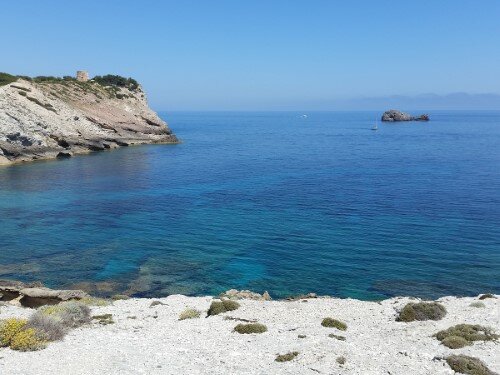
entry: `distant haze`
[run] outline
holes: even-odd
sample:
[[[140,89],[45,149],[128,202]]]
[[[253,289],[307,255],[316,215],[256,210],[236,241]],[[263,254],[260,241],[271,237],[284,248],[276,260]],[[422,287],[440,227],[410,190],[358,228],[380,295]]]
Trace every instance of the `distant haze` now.
[[[363,0],[339,1],[258,0],[248,1],[222,0],[213,1],[61,0],[2,1],[2,20],[0,27],[2,38],[0,70],[19,75],[74,75],[77,70],[88,70],[91,76],[111,73],[134,78],[143,84],[152,107],[157,110],[304,110],[380,109],[392,107],[434,109],[500,109],[498,97],[500,93],[500,0],[451,0],[429,1]]]
[[[340,99],[322,102],[310,103],[309,109],[324,110],[376,110],[398,108],[408,110],[462,110],[466,109],[471,110],[500,110],[500,94],[479,94],[453,93],[448,95],[426,94],[411,96],[396,95],[383,97],[365,97],[345,99]]]

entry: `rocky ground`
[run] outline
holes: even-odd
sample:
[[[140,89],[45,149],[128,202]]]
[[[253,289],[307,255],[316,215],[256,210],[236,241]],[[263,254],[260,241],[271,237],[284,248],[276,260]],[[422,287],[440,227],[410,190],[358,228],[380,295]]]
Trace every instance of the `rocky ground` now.
[[[176,143],[177,139],[169,129],[166,123],[157,116],[148,106],[145,94],[140,86],[132,89],[127,87],[104,86],[95,82],[80,82],[62,79],[42,81],[20,79],[0,87],[0,165],[32,160],[69,157],[78,154],[130,145],[148,143]]]
[[[492,298],[482,300],[483,308],[469,305],[480,300],[476,297],[445,297],[439,300],[447,308],[447,315],[441,320],[418,321],[407,323],[395,321],[399,309],[413,299],[395,298],[377,302],[329,298],[307,298],[288,301],[239,300],[240,309],[213,316],[205,317],[213,298],[174,295],[159,299],[132,299],[115,301],[110,306],[92,307],[92,315],[112,314],[113,324],[102,325],[97,321],[71,331],[62,341],[50,343],[45,350],[30,352],[22,352],[0,347],[0,374],[72,374],[344,374],[411,374],[434,375],[455,373],[442,358],[452,354],[464,354],[479,358],[493,371],[500,372],[500,349],[498,341],[478,342],[460,349],[448,349],[432,336],[438,331],[460,323],[480,324],[498,329],[500,325],[500,299]],[[0,309],[0,318],[27,317],[33,313],[34,309],[4,304]],[[256,334],[240,334],[234,331],[236,324],[254,320],[267,326],[267,332]],[[321,323],[324,317],[332,317],[347,323],[347,330],[323,327]],[[202,311],[201,317],[179,321],[179,316],[187,307]],[[275,362],[276,355],[297,352],[297,356],[289,362]],[[345,341],[328,335],[345,336]]]

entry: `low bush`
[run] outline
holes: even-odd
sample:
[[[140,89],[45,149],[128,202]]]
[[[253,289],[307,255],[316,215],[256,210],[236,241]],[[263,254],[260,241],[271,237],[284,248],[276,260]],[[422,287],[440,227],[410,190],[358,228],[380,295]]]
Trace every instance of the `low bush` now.
[[[40,350],[45,348],[47,344],[43,335],[34,328],[26,328],[15,335],[12,339],[10,344],[10,348],[14,350],[23,351],[33,351]]]
[[[340,321],[336,319],[327,317],[322,320],[321,325],[324,327],[336,328],[340,330],[344,331],[347,329],[347,325],[345,323]]]
[[[474,341],[489,341],[496,340],[500,337],[489,328],[480,325],[460,324],[441,331],[440,331],[434,335],[442,344],[452,349],[461,348],[465,346],[472,345]]]
[[[441,341],[443,345],[451,349],[455,349],[462,348],[466,346],[470,345],[470,342],[464,338],[460,336],[450,336],[446,337]]]
[[[0,86],[3,86],[11,83],[16,81],[18,78],[18,77],[11,75],[7,73],[0,72]]]
[[[276,357],[275,361],[278,362],[287,362],[292,360],[298,356],[299,354],[299,352],[295,351],[294,352],[290,352],[285,354],[281,354]]]
[[[446,361],[451,368],[453,370],[458,373],[470,375],[495,375],[482,361],[477,358],[467,356],[463,355],[452,355],[448,357],[447,356]]]
[[[446,314],[446,310],[444,306],[436,302],[420,302],[418,303],[409,303],[400,311],[399,315],[396,320],[404,322],[420,321],[433,320],[441,320]]]
[[[251,323],[247,324],[238,324],[234,329],[234,331],[239,333],[242,334],[248,334],[257,333],[255,334],[263,333],[267,331],[267,327],[265,325],[258,323]]]
[[[211,304],[209,309],[207,313],[207,316],[217,315],[225,312],[232,311],[233,311],[239,308],[240,306],[241,305],[237,302],[232,300],[224,300],[220,301],[213,301]]]
[[[39,309],[40,313],[47,316],[51,316],[55,319],[62,323],[64,327],[71,328],[78,327],[91,321],[90,312],[89,307],[81,303],[73,301],[66,301],[68,302],[63,302],[56,305],[48,306],[44,306]]]
[[[182,312],[181,313],[179,317],[179,320],[183,320],[190,319],[199,318],[201,314],[202,313],[198,310],[191,308],[187,308],[189,309],[186,309]]]
[[[44,315],[39,312],[37,312],[31,316],[26,326],[28,328],[32,328],[36,330],[43,336],[44,340],[51,341],[57,341],[63,339],[67,331],[66,327],[58,320],[51,316]]]
[[[9,346],[14,336],[22,331],[26,326],[27,322],[28,321],[24,319],[12,318],[0,321],[0,347]]]

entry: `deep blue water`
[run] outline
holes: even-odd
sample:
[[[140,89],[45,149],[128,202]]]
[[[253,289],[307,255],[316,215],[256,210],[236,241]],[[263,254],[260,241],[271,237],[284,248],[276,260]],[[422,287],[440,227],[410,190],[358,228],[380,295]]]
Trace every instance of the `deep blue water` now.
[[[463,295],[500,291],[500,112],[431,112],[430,123],[379,124],[379,131],[370,131],[376,116],[375,112],[337,113],[310,112],[307,119],[296,113],[165,113],[164,117],[184,143],[177,145],[158,145],[131,147],[58,161],[48,161],[0,168],[0,278],[40,280],[52,287],[84,287],[103,295],[124,292],[138,296],[158,296],[172,293],[213,294],[231,288],[246,288],[261,292],[268,289],[275,298],[306,292],[375,300],[394,295],[433,297],[452,294]]]

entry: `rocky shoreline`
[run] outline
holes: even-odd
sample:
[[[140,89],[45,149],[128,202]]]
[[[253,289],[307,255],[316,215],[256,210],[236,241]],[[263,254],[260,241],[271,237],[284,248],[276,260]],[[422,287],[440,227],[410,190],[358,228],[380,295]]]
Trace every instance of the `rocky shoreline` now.
[[[104,76],[99,79],[82,82],[72,78],[40,77],[35,78],[10,76],[3,73],[11,82],[0,86],[0,165],[44,159],[65,158],[80,154],[138,144],[155,143],[178,143],[178,140],[168,127],[148,105],[144,91],[134,80],[116,76]]]
[[[186,373],[209,374],[401,374],[494,374],[500,371],[497,330],[500,325],[500,305],[498,296],[486,295],[475,297],[444,297],[432,302],[421,303],[416,298],[398,297],[376,302],[307,295],[288,300],[272,301],[267,293],[231,290],[218,297],[191,297],[176,295],[154,299],[140,298],[105,300],[78,293],[73,296],[76,302],[64,301],[56,305],[34,308],[20,306],[13,298],[6,302],[0,302],[0,341],[2,332],[1,323],[15,318],[32,322],[34,315],[40,325],[40,315],[53,316],[62,310],[74,311],[77,303],[86,315],[63,336],[32,351],[20,351],[19,346],[0,348],[0,373],[16,374],[181,374]],[[479,366],[486,372],[459,372],[464,363]],[[485,330],[483,335],[458,337],[464,329]],[[65,291],[55,291],[62,297]],[[449,331],[454,336],[448,341]]]

